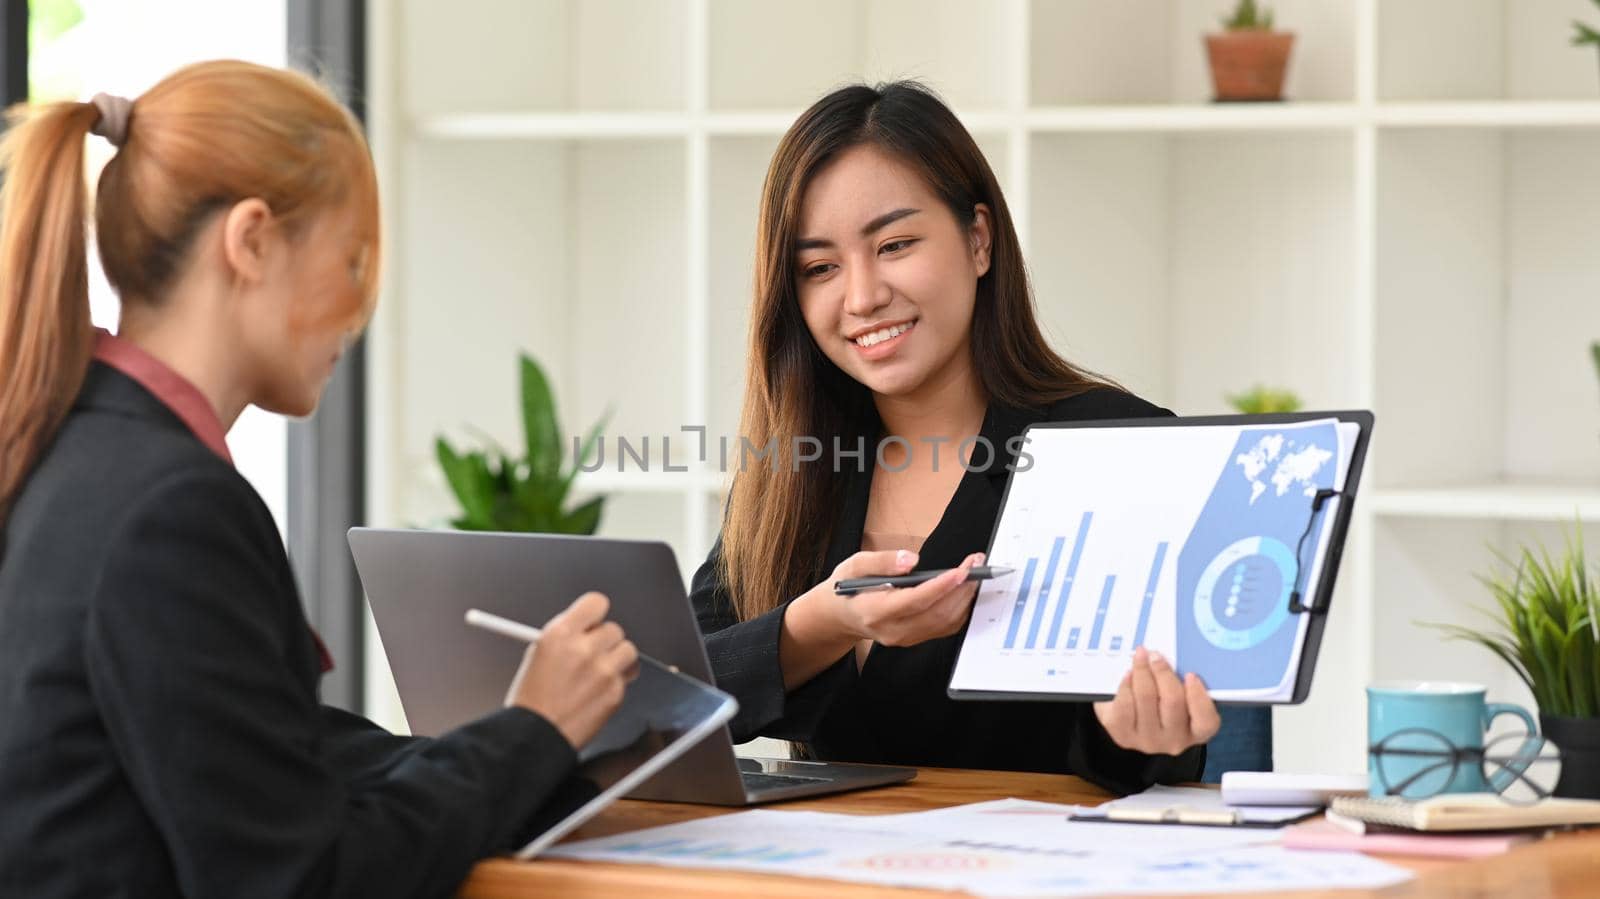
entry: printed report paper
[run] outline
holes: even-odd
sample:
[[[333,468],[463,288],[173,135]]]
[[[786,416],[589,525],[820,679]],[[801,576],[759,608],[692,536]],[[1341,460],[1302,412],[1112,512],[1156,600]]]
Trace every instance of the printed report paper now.
[[[1328,498],[1314,517],[1311,504],[1319,489],[1343,490],[1360,426],[1329,418],[1289,424],[1095,428],[1035,428],[1028,431],[1031,467],[1014,471],[989,554],[990,564],[1014,567],[1012,575],[982,584],[950,685],[952,690],[1058,694],[1112,695],[1141,644],[1172,659],[1180,673],[1196,672],[1218,700],[1282,701],[1292,697],[1310,616],[1289,612],[1290,592],[1299,586],[1303,603],[1314,598],[1342,497]]]
[[[1410,878],[1408,871],[1361,855],[1284,850],[1277,831],[1208,827],[1161,826],[1158,841],[1149,825],[1070,822],[1073,806],[1008,799],[916,813],[870,816],[758,809],[557,846],[546,857],[593,861],[741,871],[959,891],[986,896],[1069,896],[1161,892],[1238,892],[1248,890],[1387,886]]]

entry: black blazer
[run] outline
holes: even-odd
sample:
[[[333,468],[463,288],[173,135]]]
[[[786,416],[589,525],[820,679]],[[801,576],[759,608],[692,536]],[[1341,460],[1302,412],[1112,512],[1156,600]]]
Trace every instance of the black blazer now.
[[[450,895],[475,860],[514,843],[534,811],[574,768],[574,751],[548,721],[524,709],[505,709],[435,740],[398,737],[318,702],[319,658],[276,527],[267,509],[241,475],[203,446],[157,398],[119,372],[96,362],[69,417],[22,490],[0,537],[0,897],[265,897]]]
[[[692,581],[691,596],[718,685],[738,698],[741,710],[732,725],[735,741],[768,736],[800,741],[813,757],[824,760],[1077,774],[1116,793],[1135,792],[1153,783],[1200,779],[1205,749],[1198,746],[1178,756],[1151,756],[1120,748],[1108,737],[1089,704],[950,700],[945,691],[964,633],[906,648],[874,645],[859,673],[853,652],[798,689],[785,693],[779,659],[779,639],[787,602],[750,622],[738,622],[729,597],[714,575],[721,551],[720,539]],[[1119,390],[1097,389],[1037,410],[989,407],[980,433],[996,451],[984,470],[968,470],[919,555],[919,568],[955,567],[968,553],[985,550],[998,515],[1011,461],[1007,443],[1033,422],[1158,416],[1173,413]],[[870,446],[864,474],[856,471],[853,460],[845,464],[845,502],[833,517],[832,536],[823,567],[809,574],[808,582],[819,583],[835,566],[860,548],[871,482]],[[978,449],[973,462],[985,461]]]

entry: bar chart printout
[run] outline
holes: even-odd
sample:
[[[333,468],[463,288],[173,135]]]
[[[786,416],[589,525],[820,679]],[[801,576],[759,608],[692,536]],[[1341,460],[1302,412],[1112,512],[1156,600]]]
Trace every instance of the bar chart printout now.
[[[1004,557],[1017,572],[1002,580],[984,585],[986,591],[1004,591],[1003,614],[994,614],[1001,606],[990,599],[986,614],[975,613],[974,623],[994,629],[1000,653],[1050,679],[1079,669],[1072,662],[1103,667],[1120,677],[1135,650],[1149,639],[1159,585],[1170,561],[1168,541],[1161,541],[1132,557],[1107,554],[1101,544],[1112,543],[1106,521],[1090,508],[1065,514],[1059,510],[1048,520],[1059,525],[1027,540],[1025,554]]]
[[[1112,695],[1140,646],[1163,653],[1182,671],[1199,672],[1210,687],[1272,701],[1292,691],[1305,619],[1286,615],[1288,591],[1297,583],[1308,591],[1320,575],[1320,557],[1326,554],[1329,513],[1314,519],[1313,494],[1341,488],[1359,429],[1334,418],[1268,425],[1053,427],[1029,430],[1033,467],[1013,472],[988,553],[991,564],[1012,567],[1015,573],[981,584],[950,684],[952,694],[1028,692],[1093,697]],[[1294,550],[1303,532],[1309,535],[1299,556]]]

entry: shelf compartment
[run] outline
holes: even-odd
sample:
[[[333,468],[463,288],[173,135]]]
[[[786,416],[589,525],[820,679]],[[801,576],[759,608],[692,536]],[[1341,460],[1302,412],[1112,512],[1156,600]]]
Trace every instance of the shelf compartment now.
[[[1387,132],[1379,136],[1375,283],[1377,454],[1377,486],[1425,487],[1480,483],[1600,483],[1600,391],[1587,346],[1600,332],[1600,264],[1588,239],[1600,225],[1600,131],[1457,130]]]
[[[1292,388],[1313,408],[1343,407],[1356,401],[1356,381],[1344,351],[1358,339],[1349,309],[1353,294],[1352,143],[1349,134],[1241,135],[1081,135],[1036,137],[1032,146],[1030,264],[1046,335],[1070,358],[1186,415],[1227,411],[1224,396],[1262,382]]]
[[[778,142],[776,136],[716,138],[709,146],[709,303],[708,378],[708,435],[714,459],[718,454],[717,441],[725,436],[736,452],[748,349],[748,327],[753,294],[755,238],[762,185],[769,162]]]
[[[675,463],[689,458],[688,440],[677,439],[685,419],[686,377],[678,355],[685,318],[684,146],[670,140],[575,142],[410,142],[401,159],[404,207],[394,267],[402,288],[396,322],[400,365],[392,415],[408,472],[431,461],[435,433],[476,444],[478,432],[515,450],[522,447],[516,355],[525,349],[542,363],[557,392],[558,412],[568,434],[581,433],[609,411],[606,468],[615,471],[616,438],[625,437],[637,448],[649,436],[653,470],[661,464],[661,435],[672,435]],[[408,490],[407,507],[397,510],[410,520],[428,520],[439,511],[429,489]]]
[[[685,584],[702,559],[690,557],[684,536],[685,502],[702,502],[699,496],[687,497],[649,492],[608,491],[597,536],[615,539],[663,541],[672,548]]]
[[[428,0],[402,0],[397,12],[400,51],[406,73],[406,108],[411,115],[428,116],[466,112],[521,112],[531,110],[657,110],[685,108],[686,37],[687,0],[479,0],[467,6]]]
[[[951,0],[823,0],[801,4],[775,0],[709,0],[709,105],[714,109],[804,108],[834,87],[846,82],[917,78],[926,82],[957,108],[1004,108],[1008,101],[1006,17],[991,5]]]
[[[1220,30],[1219,23],[1233,3],[1222,0],[1120,0],[1111,4],[1095,0],[1031,0],[1029,8],[1030,52],[1030,104],[1094,106],[1135,104],[1202,103],[1212,99],[1212,89],[1203,35]],[[1346,0],[1278,0],[1272,4],[1279,27],[1297,33],[1286,75],[1284,95],[1292,101],[1353,101],[1355,94],[1356,3]]]
[[[1380,518],[1375,521],[1375,562],[1379,573],[1373,596],[1373,680],[1459,680],[1487,685],[1491,701],[1530,702],[1529,694],[1512,671],[1486,650],[1474,644],[1451,640],[1422,623],[1446,623],[1483,628],[1493,622],[1479,611],[1493,606],[1492,594],[1476,578],[1494,569],[1494,551],[1513,555],[1520,543],[1536,541],[1554,551],[1563,546],[1560,529],[1555,526],[1441,519]]]
[[[1572,19],[1596,22],[1593,5],[1577,0],[1410,0],[1377,3],[1377,92],[1380,100],[1593,100],[1600,97],[1600,64],[1595,47],[1571,47]]]

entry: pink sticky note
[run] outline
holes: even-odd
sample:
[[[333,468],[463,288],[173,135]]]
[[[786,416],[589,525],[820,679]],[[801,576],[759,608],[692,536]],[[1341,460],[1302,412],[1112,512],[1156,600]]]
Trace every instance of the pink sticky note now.
[[[1531,840],[1532,835],[1499,833],[1466,835],[1401,832],[1351,833],[1323,819],[1286,828],[1281,845],[1287,848],[1313,850],[1353,851],[1371,854],[1384,854],[1454,858],[1477,858],[1503,854],[1516,845]]]

